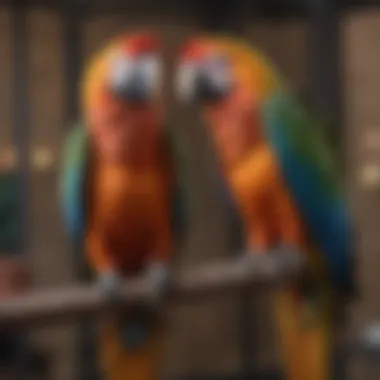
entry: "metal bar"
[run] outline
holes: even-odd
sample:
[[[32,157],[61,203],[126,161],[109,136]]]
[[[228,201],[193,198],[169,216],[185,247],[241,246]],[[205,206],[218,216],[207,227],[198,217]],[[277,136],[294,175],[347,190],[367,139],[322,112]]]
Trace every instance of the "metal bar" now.
[[[310,53],[314,95],[314,102],[317,109],[324,118],[332,123],[333,130],[329,131],[329,136],[338,150],[342,152],[342,132],[343,117],[341,87],[341,46],[340,25],[339,21],[340,15],[337,2],[332,0],[308,0],[309,10],[310,31],[309,39]],[[347,355],[343,350],[335,348],[333,355],[333,366],[332,370],[334,379],[343,380],[348,378],[348,374]]]
[[[240,34],[244,31],[245,17],[244,11],[247,7],[248,2],[241,0],[233,0],[221,2],[217,0],[212,0],[206,2],[200,0],[197,4],[197,9],[202,28],[206,31],[236,34]],[[254,356],[257,351],[256,332],[259,327],[255,322],[259,307],[255,304],[255,300],[252,293],[252,289],[244,288],[240,297],[238,338],[243,372],[248,374],[254,372]],[[235,237],[231,236],[232,240],[240,245],[243,239],[236,241]],[[231,228],[231,231],[237,230],[236,226]],[[231,225],[236,221],[230,220]],[[233,247],[236,249],[242,247]]]
[[[195,2],[201,26],[206,30],[213,32],[218,32],[218,31],[235,33],[241,31],[243,27],[242,19],[243,13],[243,9],[245,6],[245,0],[232,0],[221,2],[217,0],[213,0],[205,1],[199,0]]]
[[[272,369],[268,370],[263,370],[247,373],[243,372],[233,373],[216,373],[198,374],[194,374],[183,376],[177,376],[172,380],[234,380],[238,379],[271,380],[283,380],[282,371],[274,366],[273,371]]]
[[[12,48],[13,62],[13,89],[12,93],[13,97],[12,108],[13,140],[16,146],[18,162],[17,168],[18,180],[18,197],[20,220],[21,226],[18,253],[23,255],[26,254],[28,247],[28,228],[29,218],[28,213],[29,209],[30,189],[30,170],[29,166],[30,148],[29,144],[30,140],[30,132],[29,91],[28,64],[29,60],[28,39],[26,7],[23,1],[19,0],[13,2],[12,13],[12,28],[13,44]]]
[[[312,85],[314,97],[314,102],[319,112],[332,122],[335,127],[331,132],[331,136],[334,140],[339,141],[341,133],[341,125],[343,120],[341,86],[341,38],[339,30],[339,21],[340,13],[337,6],[333,0],[309,0],[309,21],[310,59],[312,78]]]
[[[65,73],[66,93],[65,100],[66,104],[65,121],[65,133],[78,118],[80,113],[79,104],[79,89],[83,58],[83,39],[82,32],[84,16],[84,0],[60,0],[63,19],[64,53],[65,53]],[[76,376],[77,380],[89,379],[94,367],[93,363],[96,362],[93,351],[95,345],[93,341],[94,337],[91,324],[85,323],[78,327],[77,342],[78,355],[80,358]],[[83,255],[74,248],[74,263],[77,275],[82,281],[88,278],[88,273],[83,259]],[[89,6],[88,1],[86,6]]]
[[[83,57],[82,24],[84,15],[83,12],[83,0],[63,0],[62,9],[64,24],[64,35],[65,57],[66,95],[66,111],[65,115],[67,120],[68,125],[77,119],[79,112],[79,105],[78,98],[80,78],[82,67]]]
[[[192,298],[198,299],[209,296],[216,292],[229,291],[249,286],[272,286],[298,275],[303,265],[301,258],[296,254],[284,252],[274,255],[260,255],[254,256],[248,265],[246,260],[229,260],[211,264],[188,270],[182,275],[174,277],[169,292],[170,299],[176,301]],[[101,313],[107,304],[107,300],[102,295],[99,288],[95,285],[79,285],[62,289],[46,291],[36,291],[30,294],[19,296],[3,301],[0,305],[0,327],[22,325],[55,323],[61,321],[92,316],[96,313]],[[147,301],[152,295],[153,290],[145,279],[143,277],[127,281],[122,291],[122,302],[128,304]]]
[[[188,6],[182,2],[175,2],[172,0],[161,1],[157,3],[153,3],[149,1],[142,1],[135,0],[126,2],[96,2],[91,8],[91,15],[98,14],[112,14],[124,12],[132,13],[145,11],[144,13],[156,14],[158,11],[163,10],[168,13],[172,11],[177,13],[182,11],[185,13],[191,11],[191,6]],[[258,11],[260,16],[264,15],[269,17],[278,16],[283,17],[306,16],[304,3],[301,1],[297,4],[284,5],[281,1],[274,5],[264,0],[256,3],[252,4]],[[380,6],[378,0],[349,0],[340,5],[341,9],[348,11],[353,11],[378,10]],[[54,10],[59,9],[61,0],[30,0],[30,6],[42,7]]]
[[[13,64],[13,89],[12,93],[13,97],[12,108],[13,140],[16,147],[17,157],[17,175],[18,214],[20,226],[19,244],[15,253],[25,258],[27,254],[29,243],[29,222],[30,204],[31,195],[29,157],[30,159],[30,123],[29,100],[29,68],[28,66],[29,58],[27,20],[27,3],[22,0],[14,0],[12,3],[12,32],[13,42],[12,46]],[[30,353],[28,336],[26,332],[14,330],[14,337],[17,341],[17,349],[14,360],[14,369],[16,378],[21,380],[29,378],[28,361]]]

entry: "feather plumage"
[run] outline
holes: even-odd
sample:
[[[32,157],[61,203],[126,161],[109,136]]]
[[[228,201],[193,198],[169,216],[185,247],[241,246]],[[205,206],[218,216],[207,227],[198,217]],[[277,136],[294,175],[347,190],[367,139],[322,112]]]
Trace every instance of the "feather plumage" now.
[[[261,51],[238,39],[219,37],[207,37],[195,40],[187,49],[194,51],[194,46],[212,47],[212,49],[226,55],[230,60],[236,83],[259,107],[264,133],[276,156],[287,187],[314,243],[319,249],[324,258],[333,280],[338,287],[348,292],[352,290],[352,278],[353,264],[352,249],[353,245],[351,229],[343,183],[331,150],[322,135],[322,127],[317,120],[306,112],[289,91],[286,81]]]
[[[60,198],[65,224],[71,239],[78,244],[82,242],[85,225],[85,187],[89,164],[89,156],[90,152],[89,137],[86,129],[82,124],[78,123],[73,127],[68,136],[63,150],[59,189],[60,194]]]
[[[267,135],[276,153],[284,178],[294,200],[307,226],[312,239],[317,245],[324,256],[330,272],[336,285],[346,292],[352,292],[352,234],[342,181],[332,158],[332,154],[327,145],[322,139],[317,126],[312,125],[312,120],[287,92],[277,92],[264,104],[263,115],[267,129]]]
[[[62,207],[64,222],[71,238],[76,243],[81,244],[84,232],[86,219],[85,214],[85,201],[86,197],[85,192],[90,164],[91,146],[89,137],[86,127],[79,123],[73,127],[68,136],[63,150],[59,189],[60,201]],[[172,200],[172,225],[176,240],[180,240],[186,227],[186,216],[188,212],[185,202],[191,190],[191,184],[189,180],[187,164],[187,158],[183,149],[179,148],[179,141],[172,128],[165,128],[164,145],[174,166],[175,179],[175,189]]]

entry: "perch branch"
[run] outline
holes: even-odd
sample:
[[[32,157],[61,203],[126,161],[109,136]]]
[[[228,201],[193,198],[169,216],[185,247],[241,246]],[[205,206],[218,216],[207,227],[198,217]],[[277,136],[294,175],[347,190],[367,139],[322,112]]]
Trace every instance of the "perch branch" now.
[[[255,255],[249,262],[242,260],[225,260],[220,262],[204,265],[197,268],[187,269],[183,274],[179,273],[173,280],[168,296],[169,301],[179,301],[192,297],[198,299],[203,296],[208,296],[214,292],[228,291],[248,286],[271,285],[295,275],[300,272],[302,262],[299,256],[293,253],[285,252],[280,252],[276,256],[271,254],[265,255]],[[20,325],[42,324],[51,323],[92,316],[106,310],[106,300],[102,295],[98,287],[93,284],[79,285],[53,290],[32,291],[26,294],[1,301],[0,306],[0,327]],[[152,293],[149,284],[144,278],[126,281],[123,291],[123,301],[126,305],[145,301]]]

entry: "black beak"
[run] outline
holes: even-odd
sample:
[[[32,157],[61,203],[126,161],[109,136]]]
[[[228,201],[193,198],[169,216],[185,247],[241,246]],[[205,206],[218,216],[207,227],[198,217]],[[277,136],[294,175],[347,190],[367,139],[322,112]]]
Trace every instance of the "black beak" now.
[[[124,101],[136,104],[140,104],[147,103],[150,99],[150,89],[146,79],[141,73],[137,73],[134,75],[125,82],[118,83],[113,85],[111,89],[113,93]]]
[[[219,101],[227,97],[230,91],[230,88],[220,86],[212,81],[210,77],[205,73],[200,72],[195,80],[194,87],[194,98],[198,101],[202,103],[214,103]]]

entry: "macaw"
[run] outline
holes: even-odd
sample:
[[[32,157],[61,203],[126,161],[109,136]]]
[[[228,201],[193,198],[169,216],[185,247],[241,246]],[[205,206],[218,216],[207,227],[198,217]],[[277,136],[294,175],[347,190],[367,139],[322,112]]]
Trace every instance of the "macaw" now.
[[[157,378],[161,359],[164,329],[162,321],[159,317],[160,302],[168,283],[172,253],[180,242],[183,229],[184,213],[180,167],[176,161],[181,153],[176,150],[176,139],[171,128],[165,126],[161,94],[162,86],[161,53],[158,39],[151,33],[137,33],[120,36],[110,43],[92,59],[84,73],[81,92],[82,120],[74,127],[69,135],[64,149],[60,188],[60,194],[64,218],[68,231],[76,246],[83,247],[89,266],[95,274],[100,288],[109,301],[111,316],[101,322],[99,330],[99,350],[101,367],[106,380],[148,380]],[[154,289],[154,297],[147,304],[129,308],[121,314],[114,313],[115,302],[120,294],[121,279],[145,275]]]
[[[275,254],[282,250],[291,250],[302,255],[305,261],[305,271],[297,279],[289,281],[276,290],[274,296],[274,313],[285,372],[288,380],[327,380],[331,377],[333,332],[337,327],[338,304],[348,302],[354,293],[351,225],[346,204],[344,189],[332,153],[322,135],[317,120],[307,113],[297,101],[283,78],[263,54],[244,42],[225,37],[211,36],[199,37],[186,42],[178,59],[176,86],[176,94],[184,103],[197,102],[206,127],[214,144],[225,183],[224,191],[220,191],[229,209],[236,209],[242,224],[247,264],[254,264],[253,254]]]

